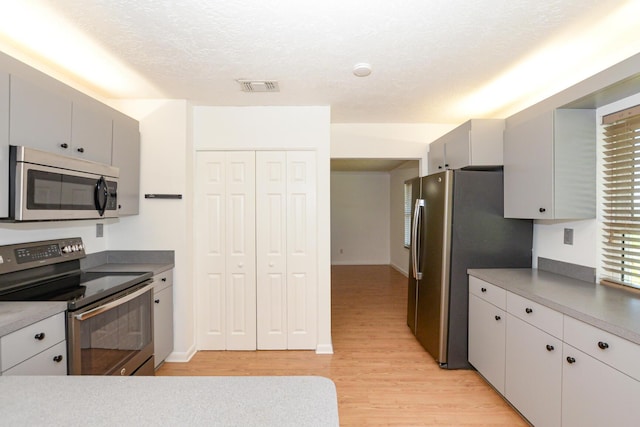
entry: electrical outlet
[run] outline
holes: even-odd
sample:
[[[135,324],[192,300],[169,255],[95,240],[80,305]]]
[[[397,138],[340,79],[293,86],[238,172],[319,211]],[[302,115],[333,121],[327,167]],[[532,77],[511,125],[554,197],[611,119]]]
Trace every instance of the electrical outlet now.
[[[569,245],[573,245],[573,241],[574,237],[573,232],[574,230],[571,228],[565,228],[564,231],[564,244]]]
[[[96,237],[98,238],[103,237],[103,224],[101,223],[97,223],[96,226]]]

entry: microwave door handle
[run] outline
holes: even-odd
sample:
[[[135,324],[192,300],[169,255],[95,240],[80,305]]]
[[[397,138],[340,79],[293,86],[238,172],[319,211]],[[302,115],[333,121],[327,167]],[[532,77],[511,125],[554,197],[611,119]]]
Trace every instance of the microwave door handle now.
[[[74,316],[76,320],[82,321],[86,320],[105,312],[123,304],[132,300],[143,294],[154,287],[150,284],[138,290],[127,295],[87,311]]]
[[[106,209],[108,198],[109,196],[107,184],[104,176],[101,176],[96,183],[94,196],[95,206],[100,216],[103,216]]]

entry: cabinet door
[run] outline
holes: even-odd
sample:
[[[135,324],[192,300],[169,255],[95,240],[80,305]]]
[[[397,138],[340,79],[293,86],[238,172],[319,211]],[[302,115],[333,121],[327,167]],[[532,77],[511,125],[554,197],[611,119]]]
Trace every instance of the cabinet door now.
[[[15,75],[11,75],[10,106],[10,145],[20,145],[65,155],[71,155],[71,129],[72,101],[46,88],[21,79]]]
[[[118,167],[120,171],[118,187],[118,211],[119,215],[135,215],[139,213],[140,178],[140,135],[138,122],[131,118],[124,116],[117,116],[113,121],[113,138],[112,165]]]
[[[111,164],[112,158],[112,124],[111,111],[105,106],[94,100],[88,100],[85,102],[78,101],[73,103],[72,110],[72,127],[71,140],[72,146],[71,154],[76,157],[106,164]]]
[[[539,116],[514,126],[509,126],[505,129],[504,148],[504,216],[508,218],[553,219],[553,142],[554,138],[553,119],[553,110]]]
[[[458,127],[449,133],[444,137],[445,141],[445,146],[444,150],[445,154],[445,169],[457,169],[471,165],[470,138],[471,127],[469,121],[463,125]]]
[[[505,396],[533,425],[544,426],[560,426],[561,418],[561,385],[562,363],[562,342],[558,339],[527,323],[507,313],[506,336],[506,357]]]
[[[9,170],[9,118],[9,73],[0,72],[0,170],[5,172]],[[0,217],[8,217],[8,185],[9,173],[0,173]]]
[[[63,340],[49,348],[2,373],[2,375],[67,375],[67,342]]]
[[[493,385],[504,396],[505,382],[505,312],[470,293],[469,302],[468,355],[469,361],[487,381]]]
[[[436,140],[429,145],[428,162],[428,174],[433,174],[445,170],[445,145],[444,141],[440,140]]]
[[[287,349],[287,262],[286,234],[287,228],[287,171],[286,152],[278,151],[256,152],[256,217],[258,224],[256,232],[257,272],[257,349]]]
[[[640,382],[635,380],[603,363],[564,343],[563,349],[562,394],[562,427],[594,427],[607,426],[626,427],[637,426],[640,419],[640,408],[637,401],[640,394]]]
[[[173,349],[173,287],[169,286],[157,292],[154,291],[154,358],[156,369],[169,355]]]

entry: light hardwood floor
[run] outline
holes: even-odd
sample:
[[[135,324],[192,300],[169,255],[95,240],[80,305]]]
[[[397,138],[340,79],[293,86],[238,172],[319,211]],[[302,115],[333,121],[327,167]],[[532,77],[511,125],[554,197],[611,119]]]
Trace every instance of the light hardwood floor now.
[[[165,363],[156,374],[161,375],[317,375],[331,378],[336,384],[338,399],[341,426],[527,426],[526,422],[474,371],[464,370],[451,371],[440,369],[430,355],[426,353],[410,332],[406,324],[407,278],[388,266],[333,266],[332,271],[332,331],[334,355],[316,355],[313,351],[198,352],[189,363]]]

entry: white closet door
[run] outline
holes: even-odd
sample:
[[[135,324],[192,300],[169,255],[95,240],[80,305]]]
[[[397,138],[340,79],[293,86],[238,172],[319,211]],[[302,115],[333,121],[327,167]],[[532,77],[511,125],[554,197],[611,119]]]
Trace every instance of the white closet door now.
[[[197,286],[198,350],[250,350],[256,348],[255,233],[255,152],[199,152],[197,156],[196,214]]]
[[[287,155],[287,260],[287,310],[288,332],[287,345],[289,349],[315,349],[317,341],[317,219],[316,194],[316,161],[315,152],[307,151],[289,151]]]
[[[226,242],[225,223],[226,211],[225,207],[226,191],[225,179],[226,175],[225,154],[221,152],[198,152],[196,160],[196,197],[195,201],[196,259],[196,283],[197,295],[196,299],[197,321],[197,347],[201,350],[224,350],[226,346],[226,308],[225,286],[226,278]]]
[[[287,191],[286,174],[287,168],[285,152],[277,151],[256,152],[256,203],[257,233],[256,237],[257,265],[257,349],[287,349],[287,288],[286,241],[287,218],[286,205]]]

